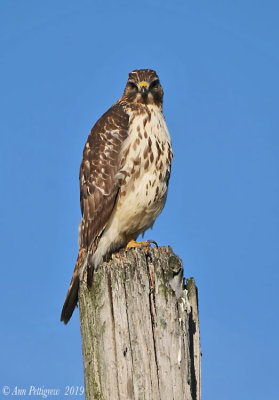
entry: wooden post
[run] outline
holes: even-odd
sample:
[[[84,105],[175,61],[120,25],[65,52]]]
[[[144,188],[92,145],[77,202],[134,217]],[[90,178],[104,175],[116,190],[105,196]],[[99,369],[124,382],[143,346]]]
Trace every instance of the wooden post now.
[[[197,291],[193,277],[184,283],[182,261],[167,247],[148,249],[147,255],[143,249],[130,249],[127,253],[123,250],[113,255],[111,260],[103,265],[94,273],[93,286],[89,292],[85,282],[81,282],[79,293],[80,315],[86,396],[86,400],[200,400],[200,350]]]

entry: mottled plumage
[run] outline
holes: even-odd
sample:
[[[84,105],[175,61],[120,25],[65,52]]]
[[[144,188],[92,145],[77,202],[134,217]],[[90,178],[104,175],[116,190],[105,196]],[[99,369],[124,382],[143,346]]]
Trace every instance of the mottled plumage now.
[[[99,266],[106,255],[125,245],[132,239],[136,240],[139,234],[143,233],[154,224],[155,219],[163,209],[166,198],[172,158],[172,152],[169,134],[162,112],[163,91],[156,72],[152,70],[137,70],[130,73],[128,81],[122,96],[97,122],[91,131],[85,146],[80,171],[80,197],[82,216],[79,232],[79,241],[80,249],[73,276],[61,315],[61,320],[67,323],[70,318],[78,300],[79,279],[82,274],[82,262],[85,251],[88,255],[87,262],[90,267],[88,274],[88,284],[91,285],[93,269]]]

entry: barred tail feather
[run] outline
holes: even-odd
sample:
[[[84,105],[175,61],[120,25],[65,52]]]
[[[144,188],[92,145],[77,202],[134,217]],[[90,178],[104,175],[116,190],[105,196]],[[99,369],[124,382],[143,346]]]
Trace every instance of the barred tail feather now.
[[[67,324],[71,317],[78,302],[78,295],[80,276],[80,272],[84,263],[86,254],[85,249],[80,249],[75,266],[74,272],[72,278],[68,291],[63,307],[61,314],[60,321],[65,322],[63,323]]]
[[[64,322],[64,324],[67,324],[71,317],[75,308],[77,305],[78,300],[79,280],[79,276],[76,276],[71,285],[67,294],[63,307],[61,314],[60,321]]]

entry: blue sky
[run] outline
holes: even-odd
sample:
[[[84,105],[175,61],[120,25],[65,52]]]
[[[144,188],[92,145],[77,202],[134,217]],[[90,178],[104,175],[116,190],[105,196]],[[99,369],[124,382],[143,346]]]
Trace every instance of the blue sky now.
[[[77,252],[77,228],[80,217],[78,176],[83,146],[93,123],[121,96],[129,71],[139,68],[154,68],[158,73],[165,91],[164,112],[172,138],[174,158],[168,198],[164,211],[146,237],[156,240],[160,245],[170,245],[183,260],[186,277],[195,276],[199,291],[202,354],[202,397],[207,400],[278,400],[278,338],[279,220],[278,213],[279,131],[278,102],[279,98],[278,1],[161,1],[71,1],[2,0],[0,6],[1,119],[0,176],[1,183],[0,232],[2,276],[1,301],[2,305],[0,384],[28,388],[32,385],[63,389],[67,385],[83,385],[83,373],[78,311],[67,327],[59,322],[60,312],[71,276]]]

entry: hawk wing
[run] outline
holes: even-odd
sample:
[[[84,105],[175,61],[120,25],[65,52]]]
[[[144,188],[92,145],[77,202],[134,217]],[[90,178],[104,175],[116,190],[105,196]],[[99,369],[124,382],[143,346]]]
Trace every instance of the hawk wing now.
[[[119,170],[119,155],[123,141],[125,140],[128,134],[128,123],[129,117],[125,112],[120,104],[116,104],[111,108],[100,118],[91,131],[84,149],[80,172],[80,198],[82,217],[80,229],[80,248],[85,248],[94,250],[111,214],[117,198],[119,187],[116,175]]]
[[[80,199],[82,218],[80,225],[79,243],[80,249],[69,289],[64,304],[61,315],[61,321],[68,322],[73,312],[78,300],[79,278],[79,273],[87,253],[93,254],[110,217],[117,199],[119,189],[119,185],[116,175],[119,170],[119,156],[122,145],[128,134],[128,128],[129,116],[124,110],[122,104],[116,103],[99,119],[92,129],[88,137],[83,153],[83,157],[80,169]],[[88,282],[91,286],[93,268],[91,268],[88,274]]]

